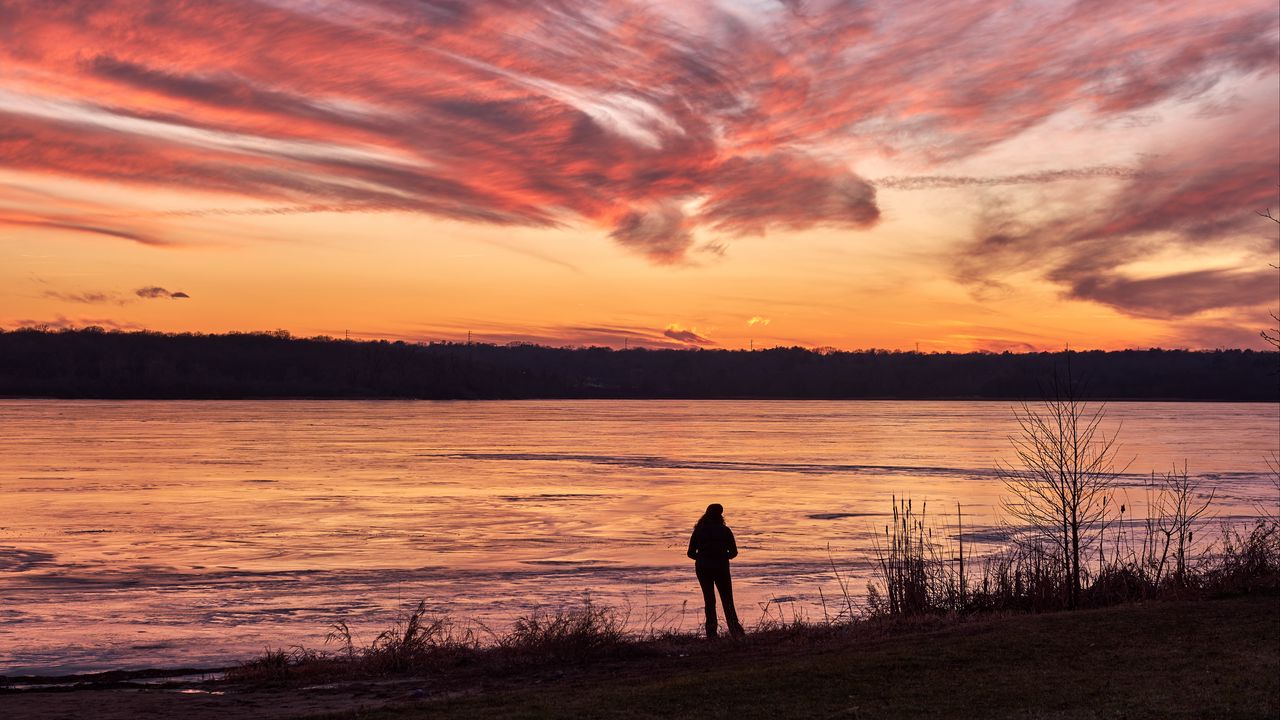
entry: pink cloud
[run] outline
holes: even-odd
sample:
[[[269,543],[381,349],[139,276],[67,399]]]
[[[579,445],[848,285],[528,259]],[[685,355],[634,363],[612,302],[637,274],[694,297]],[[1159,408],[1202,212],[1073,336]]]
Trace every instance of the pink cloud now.
[[[119,331],[133,331],[146,330],[144,326],[133,322],[116,320],[109,318],[100,318],[79,316],[72,318],[62,315],[58,315],[53,318],[44,320],[24,319],[16,321],[16,326],[21,329],[66,330],[81,329],[96,327]]]
[[[1166,153],[1148,157],[1137,171],[1122,177],[1118,188],[1082,210],[1075,209],[1013,218],[996,211],[983,220],[972,243],[958,257],[957,276],[979,286],[998,284],[1002,275],[1031,268],[1062,287],[1069,297],[1097,302],[1136,316],[1175,318],[1221,308],[1252,308],[1275,302],[1276,278],[1266,264],[1276,251],[1275,225],[1257,216],[1256,208],[1273,206],[1280,183],[1280,118],[1270,112],[1253,112],[1232,119],[1230,131],[1185,138],[1184,144]],[[1191,250],[1218,249],[1249,258],[1239,267],[1183,271],[1137,278],[1120,269],[1126,264],[1149,259],[1163,249]]]
[[[663,335],[686,345],[700,346],[716,345],[715,341],[698,333],[695,328],[691,329],[684,328],[677,324],[671,324],[663,331]]]
[[[620,325],[557,325],[516,329],[500,324],[478,322],[465,325],[428,326],[420,332],[399,332],[377,329],[357,333],[352,331],[352,337],[390,338],[418,342],[435,342],[440,341],[461,342],[470,337],[473,342],[499,345],[525,343],[556,347],[603,347],[640,349],[671,349],[688,348],[688,343],[676,340],[650,328]]]
[[[857,173],[858,152],[888,152],[923,163],[969,157],[1070,109],[1104,120],[1167,101],[1195,99],[1226,75],[1275,74],[1277,8],[1270,2],[1182,3],[1042,3],[1018,5],[982,0],[906,5],[827,0],[744,10],[709,2],[668,7],[639,0],[563,0],[540,3],[375,0],[281,6],[244,0],[185,4],[159,0],[6,1],[0,4],[0,63],[7,69],[0,91],[0,162],[7,167],[72,177],[242,195],[295,208],[407,211],[479,223],[553,226],[585,222],[656,264],[685,262],[697,231],[730,236],[823,225],[862,230],[881,217],[874,187]],[[161,234],[94,221],[67,228],[144,242]],[[1138,212],[1097,229],[1121,235],[1155,220]]]

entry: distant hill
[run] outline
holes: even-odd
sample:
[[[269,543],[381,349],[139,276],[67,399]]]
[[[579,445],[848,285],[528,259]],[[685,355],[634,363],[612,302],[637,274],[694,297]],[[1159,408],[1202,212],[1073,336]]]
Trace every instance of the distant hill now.
[[[760,350],[614,350],[606,348],[554,348],[538,346],[301,339],[282,333],[227,334],[221,335],[106,332],[92,328],[63,331],[20,330],[0,333],[0,395],[16,397],[101,398],[393,398],[454,399],[591,398],[998,399],[1037,398],[1064,361],[1064,353],[945,354],[880,351],[816,351],[799,348]],[[1116,399],[1280,401],[1280,353],[1245,350],[1192,351],[1148,350],[1071,352],[1072,376],[1083,380],[1087,397]]]

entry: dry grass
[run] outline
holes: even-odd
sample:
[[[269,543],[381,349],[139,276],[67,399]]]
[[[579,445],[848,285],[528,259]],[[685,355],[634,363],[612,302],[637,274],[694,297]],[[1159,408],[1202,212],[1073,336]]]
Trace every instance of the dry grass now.
[[[868,585],[867,613],[872,616],[908,616],[1000,611],[1047,612],[1078,606],[1100,607],[1135,601],[1202,598],[1280,588],[1280,520],[1264,515],[1249,526],[1223,523],[1216,541],[1206,530],[1210,526],[1201,518],[1212,508],[1213,488],[1204,489],[1182,468],[1150,481],[1145,520],[1125,522],[1126,505],[1108,501],[1108,512],[1086,544],[1094,550],[1094,562],[1079,569],[1083,584],[1077,597],[1071,593],[1072,570],[1064,562],[1060,546],[1033,531],[1013,531],[1006,546],[966,566],[958,530],[932,520],[909,499],[893,498],[893,519],[876,543],[876,578]]]
[[[449,616],[430,616],[422,602],[365,645],[358,644],[346,622],[336,622],[326,640],[337,649],[273,649],[227,673],[230,679],[260,684],[300,684],[332,680],[430,674],[468,666],[492,673],[507,673],[531,666],[566,667],[602,659],[720,652],[732,647],[798,643],[812,644],[840,638],[888,635],[920,628],[918,619],[1051,611],[1068,608],[1067,578],[1058,553],[1033,538],[1015,538],[1006,547],[962,568],[947,529],[929,524],[924,509],[907,500],[894,500],[894,519],[877,550],[879,577],[869,585],[866,605],[856,604],[833,562],[841,594],[823,602],[823,618],[811,618],[793,602],[771,601],[745,640],[709,643],[671,623],[667,615],[649,613],[633,624],[631,609],[599,605],[586,598],[577,606],[538,610],[517,619],[507,632],[496,632],[480,624],[458,624]],[[1135,601],[1208,598],[1280,590],[1280,524],[1261,518],[1249,529],[1224,526],[1219,542],[1191,545],[1189,537],[1168,567],[1171,553],[1153,553],[1151,535],[1140,541],[1116,538],[1113,553],[1087,574],[1079,602],[1090,608]]]
[[[517,619],[510,632],[497,640],[496,649],[510,657],[573,661],[595,656],[622,646],[628,640],[627,617],[612,608],[592,603],[588,597],[581,607],[535,612]]]
[[[424,602],[397,618],[393,625],[380,633],[367,645],[359,644],[346,621],[335,622],[325,640],[338,648],[321,650],[296,647],[291,650],[266,650],[264,654],[228,672],[227,678],[235,681],[262,684],[314,683],[334,679],[350,679],[429,674],[467,665],[482,666],[496,672],[505,672],[532,664],[568,664],[605,656],[635,653],[640,647],[666,641],[691,641],[694,636],[657,632],[650,618],[645,634],[628,631],[629,613],[624,609],[602,606],[585,597],[580,605],[549,610],[541,609],[517,619],[507,633],[498,633],[480,624],[458,624],[448,616],[430,616]]]
[[[1250,718],[1275,717],[1280,703],[1280,620],[1273,597],[1252,596],[1219,601],[1158,603],[1039,615],[902,618],[819,628],[824,635],[782,634],[781,629],[749,636],[744,643],[701,643],[703,654],[681,646],[647,657],[584,665],[560,677],[518,675],[469,693],[442,692],[400,707],[330,716],[347,720],[415,720],[419,718],[792,718],[1054,718],[1061,719]]]

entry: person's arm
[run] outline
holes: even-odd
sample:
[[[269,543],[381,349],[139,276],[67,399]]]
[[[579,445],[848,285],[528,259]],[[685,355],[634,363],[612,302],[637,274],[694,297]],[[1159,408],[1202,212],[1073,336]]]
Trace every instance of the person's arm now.
[[[726,557],[729,559],[733,559],[737,557],[738,551],[735,538],[731,530],[726,527],[725,530],[727,534],[728,541],[727,546],[727,553]]]
[[[697,547],[696,543],[697,537],[697,530],[696,527],[691,535],[687,552],[687,556],[691,559],[697,560]]]

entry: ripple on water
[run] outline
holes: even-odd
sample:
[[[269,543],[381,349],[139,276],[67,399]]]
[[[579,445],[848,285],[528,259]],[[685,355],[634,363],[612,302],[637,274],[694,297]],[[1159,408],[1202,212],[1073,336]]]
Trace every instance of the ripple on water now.
[[[31,550],[24,550],[16,548],[0,546],[0,572],[25,572],[43,566],[53,565],[54,554],[46,552]]]
[[[554,501],[572,501],[594,499],[607,499],[617,497],[608,495],[587,493],[543,493],[539,494],[516,496],[512,495],[502,496],[498,497],[505,502],[531,502]]]

